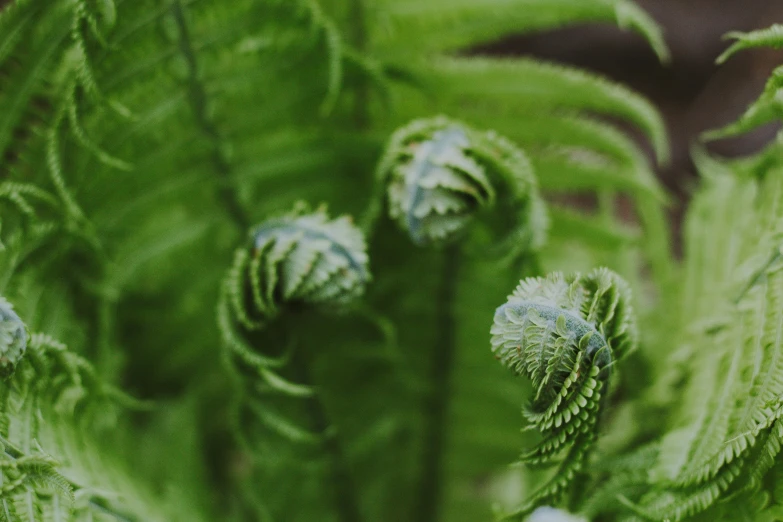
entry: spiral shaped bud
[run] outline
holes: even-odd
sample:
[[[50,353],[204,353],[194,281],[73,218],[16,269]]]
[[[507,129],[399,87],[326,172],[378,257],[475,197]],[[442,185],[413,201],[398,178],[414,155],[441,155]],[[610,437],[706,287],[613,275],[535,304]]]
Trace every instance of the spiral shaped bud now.
[[[290,214],[264,222],[252,231],[250,248],[239,250],[228,283],[235,314],[246,326],[259,325],[275,315],[281,306],[299,303],[309,305],[339,305],[348,303],[362,294],[370,276],[365,242],[362,233],[347,216],[331,220],[323,209],[308,214],[302,206]]]
[[[628,285],[616,274],[602,267],[585,276],[578,274],[568,276],[558,273],[522,280],[505,304],[497,308],[491,330],[492,351],[501,362],[518,374],[529,378],[533,386],[533,398],[524,416],[543,434],[543,440],[532,450],[522,455],[521,460],[530,465],[546,465],[555,463],[564,454],[561,467],[551,482],[538,491],[520,513],[527,514],[537,506],[556,501],[568,486],[575,473],[581,468],[595,436],[612,363],[634,349],[637,343],[637,333]]]
[[[28,337],[26,327],[23,322],[13,309],[12,305],[2,297],[0,297],[0,378],[6,378],[12,375],[17,365],[24,355],[27,348]]]
[[[425,245],[452,241],[463,231],[479,211],[494,204],[497,192],[510,195],[523,211],[525,225],[536,229],[534,243],[539,244],[544,241],[541,235],[545,230],[546,219],[530,164],[524,154],[509,141],[491,132],[480,132],[464,124],[441,116],[429,119],[416,120],[394,133],[378,168],[378,177],[386,183],[390,216],[398,222],[416,244]],[[498,182],[506,183],[504,187],[495,187]]]

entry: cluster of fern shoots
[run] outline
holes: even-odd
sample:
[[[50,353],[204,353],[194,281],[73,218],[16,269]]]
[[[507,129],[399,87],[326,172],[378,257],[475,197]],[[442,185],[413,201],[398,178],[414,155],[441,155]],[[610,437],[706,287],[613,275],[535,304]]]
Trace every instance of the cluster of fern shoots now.
[[[702,178],[686,216],[683,259],[672,255],[665,195],[645,151],[619,127],[633,125],[651,142],[658,164],[668,161],[667,137],[658,111],[640,95],[590,73],[532,59],[481,57],[469,50],[508,35],[589,22],[612,22],[645,38],[663,61],[669,59],[661,31],[631,0],[13,0],[0,9],[0,521],[194,521],[454,522],[484,520],[783,521],[783,224],[783,136],[752,157],[728,161],[693,151]],[[782,117],[783,67],[739,120],[704,136],[704,142],[750,131]],[[774,27],[734,37],[719,63],[746,48],[783,45],[783,27]]]

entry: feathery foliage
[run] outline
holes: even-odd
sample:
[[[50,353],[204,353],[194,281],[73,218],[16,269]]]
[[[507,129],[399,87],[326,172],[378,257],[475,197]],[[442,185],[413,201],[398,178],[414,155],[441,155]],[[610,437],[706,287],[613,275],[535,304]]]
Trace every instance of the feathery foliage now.
[[[668,56],[661,31],[648,15],[629,0],[234,0],[14,0],[0,10],[0,295],[0,447],[0,520],[148,520],[461,522],[490,519],[493,504],[511,519],[560,520],[569,515],[546,504],[605,520],[774,520],[781,510],[779,453],[783,428],[781,340],[781,143],[743,161],[727,162],[696,154],[704,179],[689,212],[683,263],[672,257],[663,192],[642,144],[626,135],[629,125],[650,143],[659,164],[669,159],[662,117],[645,98],[596,74],[534,59],[478,56],[475,49],[504,37],[579,23],[611,23],[641,35],[664,62]],[[709,136],[727,136],[779,118],[777,71],[762,96],[739,121]],[[737,37],[722,59],[741,49],[779,43],[779,28]],[[492,348],[510,372],[487,354],[487,322],[509,288],[521,284],[494,318]],[[533,396],[523,416],[533,429],[517,433],[519,402]],[[299,201],[323,201],[339,218],[295,204]],[[515,469],[506,468],[521,446],[531,447]],[[393,220],[379,219],[385,204]]]
[[[119,428],[118,417],[122,410],[137,403],[101,381],[94,368],[83,358],[69,351],[65,345],[45,334],[34,333],[30,337],[26,351],[14,374],[5,380],[0,398],[0,440],[3,450],[0,466],[2,487],[0,497],[0,516],[9,521],[20,520],[40,521],[49,520],[169,520],[181,517],[201,521],[203,514],[190,510],[186,504],[179,505],[173,510],[155,498],[147,483],[131,480],[127,464],[116,460],[118,456],[110,451],[110,446],[101,444],[97,434]],[[25,327],[3,299],[6,314],[20,328],[22,345],[28,341]]]
[[[690,204],[685,231],[685,256],[678,290],[660,306],[672,306],[674,329],[648,348],[672,366],[660,372],[663,389],[681,381],[679,389],[672,391],[665,425],[654,434],[658,441],[646,449],[649,473],[611,473],[608,480],[629,511],[646,520],[780,520],[780,507],[773,493],[777,485],[777,462],[782,440],[780,398],[782,393],[781,294],[781,224],[781,143],[777,140],[756,156],[733,161],[718,160],[697,149],[694,156],[702,176],[702,186]],[[774,72],[763,94],[738,121],[706,136],[716,138],[744,132],[780,117],[774,109],[778,71]],[[777,27],[744,35],[732,34],[738,41],[721,57],[720,62],[740,49],[777,44]],[[600,510],[610,510],[611,500],[606,498]]]

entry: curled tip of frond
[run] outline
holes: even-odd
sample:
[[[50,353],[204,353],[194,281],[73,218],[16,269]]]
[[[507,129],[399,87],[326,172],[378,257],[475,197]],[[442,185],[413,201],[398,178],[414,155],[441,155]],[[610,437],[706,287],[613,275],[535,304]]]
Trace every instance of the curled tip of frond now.
[[[227,283],[235,316],[247,322],[263,323],[276,314],[282,305],[300,303],[310,305],[344,305],[359,297],[370,279],[369,262],[364,236],[348,215],[331,220],[323,208],[311,213],[305,206],[299,206],[289,214],[268,220],[251,231],[251,243],[237,257]]]
[[[0,295],[0,378],[6,378],[12,375],[17,365],[25,354],[27,347],[28,336],[25,324],[13,309],[12,305],[4,298]]]
[[[492,353],[506,366],[518,374],[527,376],[532,382],[534,395],[525,416],[543,435],[543,441],[521,456],[522,463],[535,466],[550,465],[562,460],[561,469],[552,481],[536,492],[519,513],[526,514],[538,506],[557,501],[569,486],[570,480],[581,467],[594,441],[610,368],[616,360],[635,348],[637,341],[636,323],[631,305],[629,287],[616,273],[602,267],[587,275],[554,273],[547,276],[523,279],[507,302],[496,310],[491,333]]]
[[[394,134],[391,146],[395,159],[388,167],[388,192],[390,214],[410,235],[414,242],[421,245],[449,241],[464,228],[478,209],[491,204],[494,199],[494,192],[485,170],[468,152],[471,145],[468,129],[461,124],[442,117],[426,120],[417,120]]]
[[[481,132],[461,122],[442,116],[416,120],[399,129],[392,135],[378,169],[378,175],[387,188],[390,215],[405,229],[416,244],[423,245],[451,242],[459,236],[480,210],[493,204],[499,191],[494,184],[497,177],[507,184],[507,188],[522,211],[520,228],[529,230],[525,235],[531,249],[538,247],[543,241],[547,221],[530,163],[524,153],[509,141],[493,132]]]

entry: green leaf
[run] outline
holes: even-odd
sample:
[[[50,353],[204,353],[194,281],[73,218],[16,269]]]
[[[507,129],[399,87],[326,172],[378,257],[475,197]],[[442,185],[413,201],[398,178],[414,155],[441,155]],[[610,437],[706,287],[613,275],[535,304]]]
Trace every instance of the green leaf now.
[[[775,24],[768,28],[745,33],[739,32],[729,32],[723,38],[736,40],[726,51],[717,58],[716,63],[721,64],[740,51],[760,47],[771,47],[777,49],[783,47],[783,25]]]

